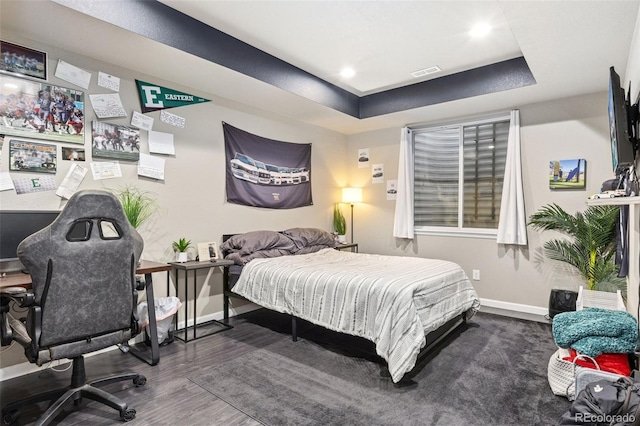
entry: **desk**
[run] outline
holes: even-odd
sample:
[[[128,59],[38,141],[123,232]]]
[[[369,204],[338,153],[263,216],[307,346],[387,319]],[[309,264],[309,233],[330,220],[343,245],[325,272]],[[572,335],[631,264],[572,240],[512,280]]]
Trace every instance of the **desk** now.
[[[141,350],[134,346],[129,347],[129,352],[135,356],[151,365],[156,365],[159,361],[159,345],[157,339],[157,327],[155,315],[154,297],[152,281],[152,273],[156,272],[171,271],[171,265],[146,260],[142,260],[135,274],[145,275],[145,287],[148,306],[149,322],[149,330],[151,345],[150,357],[146,355],[147,350]],[[30,274],[20,273],[13,273],[0,278],[0,288],[10,287],[15,286],[30,289],[32,283]]]
[[[185,317],[184,328],[176,331],[175,337],[186,343],[186,342],[210,335],[233,328],[234,327],[216,320],[207,321],[206,323],[200,324],[202,326],[212,324],[216,324],[219,328],[215,331],[197,336],[197,311],[196,306],[197,300],[196,289],[196,271],[202,269],[209,269],[219,267],[223,269],[229,266],[233,265],[233,261],[225,260],[218,260],[214,261],[192,261],[180,263],[176,262],[169,263],[175,272],[175,280],[176,294],[177,296],[179,285],[179,271],[184,270],[185,288]],[[188,271],[192,271],[192,278],[194,298],[193,319],[193,324],[190,328],[188,325],[188,303],[189,299],[188,294]],[[188,331],[191,327],[193,331],[193,337],[189,340]],[[178,336],[178,332],[184,330],[184,338]],[[167,295],[170,295],[169,288],[169,281],[167,284]]]

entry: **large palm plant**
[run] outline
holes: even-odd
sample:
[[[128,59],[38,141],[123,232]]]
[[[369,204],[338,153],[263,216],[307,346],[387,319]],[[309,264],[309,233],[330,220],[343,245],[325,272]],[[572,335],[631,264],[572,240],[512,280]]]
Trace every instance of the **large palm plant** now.
[[[615,291],[619,289],[626,294],[626,280],[617,276],[619,267],[615,265],[614,260],[616,249],[616,226],[619,210],[618,206],[589,206],[583,213],[577,212],[574,216],[568,213],[555,203],[542,208],[532,215],[529,223],[534,229],[558,231],[566,235],[569,239],[555,239],[547,241],[544,245],[545,255],[551,259],[568,263],[578,269],[584,278],[590,290]]]

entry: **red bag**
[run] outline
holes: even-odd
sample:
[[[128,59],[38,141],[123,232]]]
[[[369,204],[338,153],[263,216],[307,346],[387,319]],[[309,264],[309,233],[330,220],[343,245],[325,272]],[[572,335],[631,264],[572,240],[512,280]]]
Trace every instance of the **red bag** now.
[[[631,376],[631,368],[629,364],[628,354],[610,353],[604,353],[594,358],[600,368],[600,370],[626,376]],[[593,363],[587,359],[580,358],[576,362],[577,365],[588,368],[597,369]],[[578,355],[577,351],[570,349],[570,356],[562,359],[571,362],[573,362]]]

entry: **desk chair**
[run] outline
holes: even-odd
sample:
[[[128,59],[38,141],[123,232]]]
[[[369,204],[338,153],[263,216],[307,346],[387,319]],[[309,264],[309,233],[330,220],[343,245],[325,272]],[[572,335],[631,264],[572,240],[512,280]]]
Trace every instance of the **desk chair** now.
[[[1,327],[3,347],[14,340],[21,344],[28,360],[40,366],[59,359],[72,359],[72,375],[69,387],[40,394],[3,406],[2,413],[5,424],[11,424],[17,417],[18,409],[41,401],[54,401],[38,421],[38,425],[47,425],[72,402],[78,406],[84,397],[118,409],[121,420],[128,421],[135,417],[136,411],[118,398],[95,386],[131,379],[136,386],[146,383],[146,377],[133,373],[128,373],[87,382],[83,354],[126,342],[140,331],[136,314],[137,297],[135,271],[143,246],[142,238],[129,223],[117,198],[108,192],[95,190],[83,190],[73,195],[54,223],[24,239],[18,247],[18,257],[32,276],[32,291],[15,288],[0,293],[2,320]],[[28,309],[26,318],[22,321],[9,319],[10,300]]]

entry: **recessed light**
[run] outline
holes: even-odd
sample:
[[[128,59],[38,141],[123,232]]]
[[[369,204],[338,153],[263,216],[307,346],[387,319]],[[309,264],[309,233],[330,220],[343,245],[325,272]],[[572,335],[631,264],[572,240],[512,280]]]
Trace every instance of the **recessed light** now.
[[[352,78],[356,73],[354,72],[356,71],[351,68],[344,68],[340,73],[341,77],[346,78],[344,79]]]
[[[476,24],[470,31],[469,34],[473,37],[483,37],[487,35],[491,30],[492,29],[490,25],[486,23],[478,23],[480,24]]]

